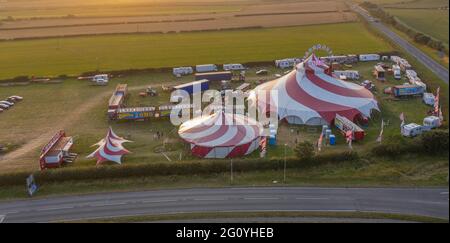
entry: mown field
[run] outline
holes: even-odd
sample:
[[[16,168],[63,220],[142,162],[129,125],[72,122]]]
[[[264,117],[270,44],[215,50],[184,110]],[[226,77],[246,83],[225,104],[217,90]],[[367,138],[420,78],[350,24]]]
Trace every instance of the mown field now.
[[[171,34],[133,35],[115,35],[69,38],[59,38],[36,40],[6,41],[0,43],[0,48],[3,52],[0,56],[0,79],[6,79],[21,75],[36,76],[78,75],[83,72],[96,70],[97,66],[101,71],[167,67],[205,63],[249,62],[275,59],[292,56],[302,56],[305,51],[314,44],[321,43],[331,46],[335,53],[357,53],[390,51],[391,49],[385,42],[369,33],[360,23],[348,23],[346,24],[331,24],[325,25],[226,31],[203,32]]]
[[[387,9],[387,11],[409,26],[421,32],[429,35],[444,42],[448,47],[449,39],[449,10],[427,9]]]

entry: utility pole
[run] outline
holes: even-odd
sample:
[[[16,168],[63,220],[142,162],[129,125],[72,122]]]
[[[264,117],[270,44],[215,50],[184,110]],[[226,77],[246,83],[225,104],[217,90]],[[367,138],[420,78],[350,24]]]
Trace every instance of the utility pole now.
[[[284,144],[284,163],[283,178],[283,184],[287,183],[286,182],[286,150],[287,144]]]
[[[230,183],[232,186],[234,178],[233,173],[233,161],[231,157],[230,160]]]

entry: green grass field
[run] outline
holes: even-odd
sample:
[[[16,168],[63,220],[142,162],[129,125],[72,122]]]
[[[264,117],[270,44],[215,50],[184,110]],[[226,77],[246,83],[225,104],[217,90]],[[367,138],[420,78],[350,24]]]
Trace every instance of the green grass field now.
[[[357,53],[390,51],[391,49],[385,42],[369,33],[360,23],[350,23],[348,24],[335,24],[312,26],[226,31],[169,34],[115,35],[35,40],[10,41],[0,42],[0,48],[3,52],[0,56],[0,79],[5,79],[21,75],[54,76],[62,74],[73,75],[88,71],[96,70],[98,66],[101,71],[115,70],[166,67],[184,65],[193,65],[203,63],[247,62],[254,61],[272,60],[292,56],[303,56],[304,52],[314,44],[321,43],[332,47],[335,53]]]
[[[388,12],[409,26],[421,32],[429,35],[435,38],[444,42],[448,47],[449,39],[449,10],[440,10],[432,9],[428,10],[416,9],[415,10],[409,9],[386,9]]]

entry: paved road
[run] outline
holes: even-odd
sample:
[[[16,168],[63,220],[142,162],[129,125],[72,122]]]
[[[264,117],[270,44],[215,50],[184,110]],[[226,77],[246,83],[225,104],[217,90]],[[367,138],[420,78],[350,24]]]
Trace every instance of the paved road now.
[[[369,15],[367,11],[356,5],[352,5],[352,9],[366,19],[370,24],[381,32],[389,38],[398,45],[400,46],[420,62],[427,67],[448,85],[449,81],[449,73],[448,69],[447,69],[414,46],[407,41],[402,38],[394,32],[380,22],[375,22],[371,16]]]
[[[225,212],[254,211],[336,211],[341,212],[370,211],[409,214],[449,218],[448,188],[439,189],[353,188],[287,188],[233,188],[211,189],[181,189],[99,194],[53,198],[24,200],[0,203],[0,215],[5,215],[4,222],[48,222],[53,221],[87,219],[121,216],[159,214],[168,214],[194,212]]]

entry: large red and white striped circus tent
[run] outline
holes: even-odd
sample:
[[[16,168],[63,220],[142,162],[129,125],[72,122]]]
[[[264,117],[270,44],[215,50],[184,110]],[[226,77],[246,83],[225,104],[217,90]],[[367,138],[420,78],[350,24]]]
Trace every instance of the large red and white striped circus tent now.
[[[210,115],[198,117],[188,121],[182,124],[179,129],[179,134],[181,138],[190,144],[193,155],[203,158],[230,158],[247,155],[251,153],[257,149],[263,132],[262,127],[258,122],[251,118],[242,115],[227,113],[220,111]]]
[[[131,153],[121,145],[126,142],[132,142],[120,137],[113,132],[112,128],[109,128],[108,132],[105,138],[92,146],[99,146],[94,152],[87,156],[87,158],[97,158],[97,165],[107,161],[111,161],[120,164],[122,163],[122,156]]]
[[[250,103],[255,105],[258,100],[258,108],[262,113],[277,112],[280,120],[284,119],[290,124],[321,125],[332,124],[337,113],[353,121],[359,118],[370,118],[372,110],[379,110],[377,102],[372,93],[368,90],[360,85],[344,81],[332,76],[329,67],[313,54],[302,62],[296,65],[295,69],[286,75],[278,79],[257,86],[251,93],[249,97]],[[258,91],[277,91],[277,97],[267,92],[264,96],[264,100],[257,97],[265,94]]]

